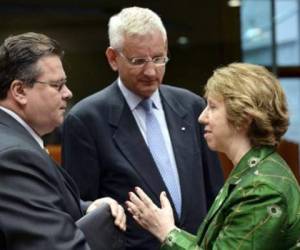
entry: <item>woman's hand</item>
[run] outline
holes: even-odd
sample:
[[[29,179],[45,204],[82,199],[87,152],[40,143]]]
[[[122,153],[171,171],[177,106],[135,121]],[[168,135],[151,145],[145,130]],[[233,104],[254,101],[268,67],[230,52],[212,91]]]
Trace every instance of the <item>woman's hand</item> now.
[[[128,211],[132,214],[135,221],[144,228],[150,232],[155,236],[162,242],[164,241],[170,231],[176,227],[174,221],[172,208],[170,203],[164,191],[160,195],[161,208],[157,207],[152,201],[144,192],[141,188],[137,187],[135,189],[136,193],[132,192],[129,193],[129,201],[125,201],[128,208]]]
[[[88,207],[87,212],[88,213],[95,209],[99,207],[104,203],[107,203],[110,207],[111,212],[113,217],[114,217],[114,224],[118,227],[123,231],[127,230],[126,229],[126,216],[123,208],[118,202],[113,199],[109,197],[103,197],[105,198],[100,198],[96,200]]]

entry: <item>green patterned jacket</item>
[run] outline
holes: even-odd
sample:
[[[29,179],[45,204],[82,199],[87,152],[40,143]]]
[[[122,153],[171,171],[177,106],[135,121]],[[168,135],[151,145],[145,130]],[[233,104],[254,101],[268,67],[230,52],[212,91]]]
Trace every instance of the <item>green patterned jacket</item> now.
[[[270,147],[252,148],[232,171],[226,182],[216,198],[204,221],[200,227],[196,236],[190,234],[182,230],[172,230],[160,249],[165,250],[233,250],[237,249],[246,250],[277,250],[300,249],[300,190],[296,179],[283,159]]]

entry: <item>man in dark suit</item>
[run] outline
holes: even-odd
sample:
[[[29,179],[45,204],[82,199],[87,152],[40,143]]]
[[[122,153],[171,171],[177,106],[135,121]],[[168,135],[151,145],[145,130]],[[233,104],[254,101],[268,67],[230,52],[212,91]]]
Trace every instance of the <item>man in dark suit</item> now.
[[[109,203],[112,213],[115,218],[115,224],[125,230],[125,216],[123,208],[115,201],[109,198],[100,199],[93,202],[82,202],[79,198],[79,192],[70,176],[52,160],[45,150],[41,136],[45,135],[61,124],[68,100],[73,96],[66,84],[66,77],[61,61],[63,53],[56,41],[44,35],[35,33],[27,33],[7,38],[0,48],[0,202],[0,250],[81,250],[96,249],[90,247],[83,232],[77,227],[75,222],[84,215],[85,211],[101,206],[104,202]],[[99,239],[99,232],[94,232]]]
[[[156,204],[159,204],[159,193],[165,189],[170,199],[176,216],[176,224],[190,232],[195,233],[199,224],[205,216],[210,205],[223,182],[222,172],[216,154],[209,150],[203,137],[203,128],[197,123],[197,118],[205,106],[204,100],[196,95],[186,90],[165,85],[161,85],[165,71],[165,65],[168,61],[167,52],[167,37],[165,29],[158,15],[148,9],[135,7],[123,9],[120,13],[111,18],[109,24],[109,31],[110,47],[106,50],[106,55],[111,68],[119,73],[119,78],[105,89],[83,100],[74,106],[66,118],[63,131],[63,165],[73,177],[79,186],[83,199],[92,199],[109,195],[120,203],[125,203],[129,192],[136,186],[141,186]],[[154,250],[159,249],[159,242],[135,223],[132,218],[128,218],[127,233],[127,249],[134,250]],[[150,101],[152,123],[150,123],[143,103]],[[156,132],[150,134],[153,120],[155,120]],[[156,148],[151,145],[152,138],[156,141]],[[169,164],[160,164],[165,161]]]

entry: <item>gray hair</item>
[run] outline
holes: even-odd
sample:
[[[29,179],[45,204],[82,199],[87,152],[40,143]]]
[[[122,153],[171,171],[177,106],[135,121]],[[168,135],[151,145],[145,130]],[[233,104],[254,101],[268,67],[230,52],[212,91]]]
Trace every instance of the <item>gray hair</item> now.
[[[108,24],[108,31],[110,46],[116,49],[120,49],[122,48],[125,35],[129,36],[138,35],[144,35],[159,31],[162,33],[163,38],[166,43],[167,39],[167,35],[166,30],[164,26],[160,17],[156,13],[151,10],[147,8],[135,7],[123,8],[118,14],[111,17]]]

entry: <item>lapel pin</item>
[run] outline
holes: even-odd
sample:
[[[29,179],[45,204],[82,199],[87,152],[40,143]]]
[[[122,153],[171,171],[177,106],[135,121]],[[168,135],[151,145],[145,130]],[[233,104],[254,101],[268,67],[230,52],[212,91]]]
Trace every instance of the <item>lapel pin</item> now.
[[[185,127],[181,127],[181,131],[185,131],[187,129]]]

